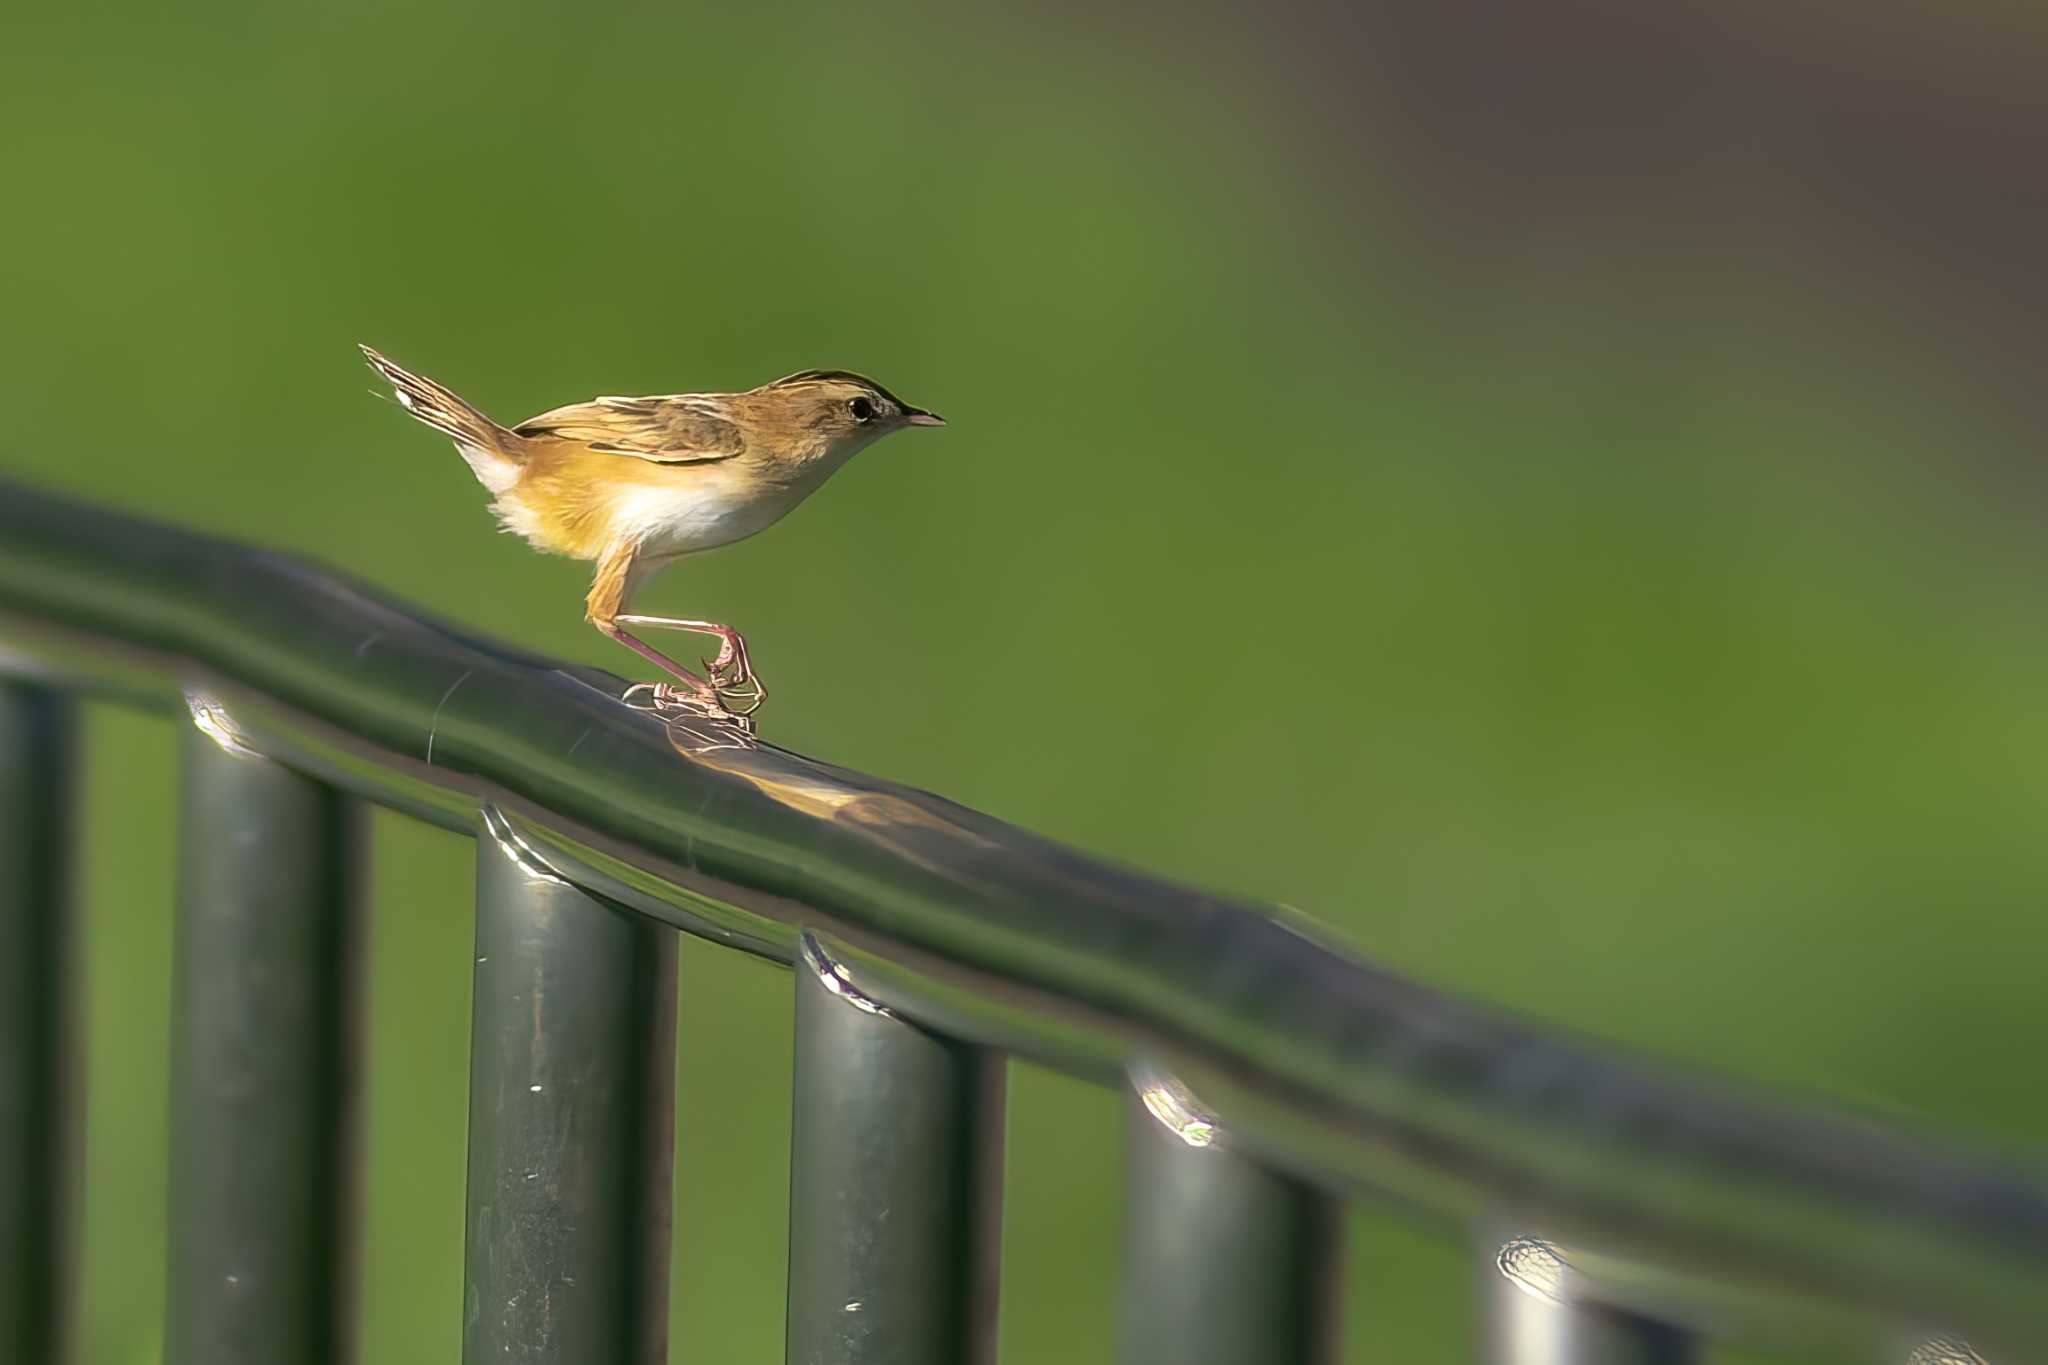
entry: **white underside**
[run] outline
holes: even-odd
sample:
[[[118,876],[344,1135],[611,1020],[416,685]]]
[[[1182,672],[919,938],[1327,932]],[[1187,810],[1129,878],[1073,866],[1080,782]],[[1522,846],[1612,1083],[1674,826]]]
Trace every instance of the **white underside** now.
[[[637,545],[639,557],[663,560],[724,546],[754,534],[784,516],[803,496],[795,490],[740,486],[737,480],[705,479],[693,485],[675,488],[641,488],[620,492],[613,505],[612,526],[616,538]],[[474,460],[471,466],[495,495],[493,510],[506,528],[536,544],[545,546],[538,517],[510,491],[511,479],[495,488]]]
[[[699,467],[687,481],[666,485],[626,487],[614,493],[609,520],[613,539],[637,545],[637,556],[657,562],[726,545],[757,533],[785,515],[844,463],[857,446],[851,446],[808,464],[791,483],[766,481],[734,464]],[[507,529],[546,549],[539,518],[514,493],[520,466],[492,451],[457,445],[479,482],[493,495],[493,511]]]
[[[744,488],[732,486],[724,479],[707,479],[696,485],[682,488],[645,488],[623,494],[615,505],[615,523],[623,536],[637,543],[643,556],[664,558],[716,548],[755,534],[783,516],[801,497],[755,486]]]

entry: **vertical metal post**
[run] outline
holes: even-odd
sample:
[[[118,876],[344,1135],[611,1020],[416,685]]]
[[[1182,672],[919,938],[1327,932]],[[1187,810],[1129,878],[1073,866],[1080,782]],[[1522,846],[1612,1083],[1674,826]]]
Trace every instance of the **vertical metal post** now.
[[[168,1365],[339,1365],[353,1354],[357,1035],[364,817],[358,802],[242,748],[224,712],[197,697],[183,747],[180,872],[173,969],[167,1317],[164,1357]]]
[[[463,1349],[465,1365],[646,1365],[665,1359],[672,1158],[676,934],[598,901],[548,870],[497,811],[486,809],[478,841]]]
[[[1486,1349],[1484,1358],[1493,1365],[1683,1365],[1698,1358],[1697,1338],[1682,1328],[1587,1300],[1576,1272],[1558,1248],[1537,1238],[1517,1237],[1490,1244],[1491,1257],[1482,1269]]]
[[[1233,1150],[1228,1138],[1172,1078],[1147,1070],[1134,1076],[1127,1128],[1121,1360],[1126,1365],[1291,1365],[1335,1359],[1340,1220],[1337,1205],[1327,1194]]]
[[[72,1038],[70,874],[72,855],[76,718],[74,705],[55,692],[0,680],[0,1359],[31,1365],[55,1365],[69,1356],[70,1294],[73,1254],[71,1192],[74,1103]]]
[[[927,1033],[859,994],[817,940],[805,934],[795,972],[795,1043],[786,1360],[792,1365],[981,1365],[994,1360],[1005,1068],[1002,1056]]]

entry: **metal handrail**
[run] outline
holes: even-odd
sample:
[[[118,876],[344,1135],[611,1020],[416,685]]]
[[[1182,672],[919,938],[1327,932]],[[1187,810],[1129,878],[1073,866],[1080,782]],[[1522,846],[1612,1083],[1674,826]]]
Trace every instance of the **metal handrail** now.
[[[620,680],[488,641],[306,562],[0,482],[0,673],[146,705],[187,708],[201,729],[369,800],[496,842],[512,859],[671,927],[836,978],[826,983],[941,1034],[1138,1090],[1150,1110],[1196,1147],[1221,1136],[1271,1168],[1445,1218],[1460,1237],[1505,1227],[1562,1242],[1606,1296],[1670,1316],[1843,1335],[1863,1324],[1965,1331],[1993,1356],[2048,1351],[2048,1180],[2023,1166],[1711,1077],[1691,1076],[1431,990],[1378,969],[1293,913],[1190,891],[1078,853],[935,796],[622,703]]]

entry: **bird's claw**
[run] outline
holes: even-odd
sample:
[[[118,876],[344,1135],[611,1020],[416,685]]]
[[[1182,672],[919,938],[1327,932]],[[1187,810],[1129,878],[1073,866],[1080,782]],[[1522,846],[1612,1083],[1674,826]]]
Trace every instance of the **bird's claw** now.
[[[720,705],[736,716],[749,717],[759,710],[768,697],[766,687],[752,670],[744,640],[735,633],[721,638],[721,648],[713,658],[700,660]]]
[[[743,709],[727,704],[727,691],[716,687],[704,690],[680,686],[667,682],[634,684],[621,694],[621,700],[632,706],[666,716],[682,716],[730,726],[752,737],[757,724],[751,717],[760,704],[757,696]]]
[[[720,636],[721,646],[715,657],[699,660],[715,684],[731,687],[742,687],[753,679],[749,656],[744,639],[735,632]]]
[[[750,734],[754,731],[752,717],[767,700],[767,689],[753,672],[744,638],[728,628],[687,623],[664,623],[690,626],[718,636],[721,646],[714,657],[699,660],[707,679],[690,681],[681,686],[671,682],[637,684],[623,695],[627,701],[644,692],[651,709],[672,714],[680,713],[735,725]]]
[[[748,718],[760,709],[767,699],[767,691],[758,677],[748,674],[729,683],[714,681],[714,691],[720,705],[735,716]]]

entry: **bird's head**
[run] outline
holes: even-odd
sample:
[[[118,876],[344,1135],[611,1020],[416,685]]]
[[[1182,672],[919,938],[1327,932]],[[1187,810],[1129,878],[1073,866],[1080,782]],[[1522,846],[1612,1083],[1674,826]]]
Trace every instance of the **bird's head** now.
[[[819,443],[836,454],[848,454],[887,434],[911,426],[944,426],[944,418],[904,402],[873,381],[851,372],[834,370],[806,370],[774,381],[748,394],[753,417],[763,425],[783,428],[793,437]]]

